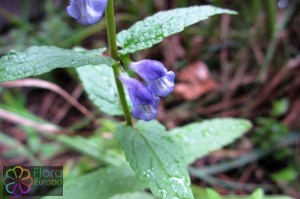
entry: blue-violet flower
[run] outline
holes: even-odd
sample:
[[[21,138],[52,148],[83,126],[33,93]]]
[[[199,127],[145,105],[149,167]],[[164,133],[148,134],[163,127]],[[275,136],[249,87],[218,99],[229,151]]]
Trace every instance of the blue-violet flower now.
[[[121,74],[120,79],[126,87],[133,105],[133,108],[131,113],[137,118],[141,119],[145,121],[150,121],[154,119],[157,115],[157,111],[159,104],[160,100],[159,97],[155,97],[146,87],[143,83],[137,80]]]
[[[166,96],[173,91],[174,87],[174,82],[175,76],[174,72],[170,71],[167,71],[167,70],[164,65],[160,62],[155,60],[142,60],[138,62],[134,62],[130,64],[130,68],[141,76],[148,85],[147,87],[149,91],[150,91],[154,94],[161,97],[165,97]]]
[[[94,24],[98,22],[101,18],[106,8],[107,4],[107,0],[70,0],[70,4],[67,8],[67,11],[69,15],[77,20],[80,24],[87,25]]]

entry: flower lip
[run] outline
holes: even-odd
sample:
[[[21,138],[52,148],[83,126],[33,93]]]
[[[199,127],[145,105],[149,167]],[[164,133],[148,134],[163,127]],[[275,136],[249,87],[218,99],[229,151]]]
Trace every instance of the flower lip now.
[[[89,25],[97,23],[101,18],[106,8],[107,4],[107,0],[70,0],[70,4],[67,8],[67,11],[69,15],[77,20],[80,24],[85,25]]]
[[[142,77],[143,80],[147,83],[147,87],[141,82],[124,75],[120,75],[120,80],[126,85],[129,95],[133,105],[132,114],[136,117],[144,120],[149,121],[153,119],[157,116],[157,112],[158,106],[160,100],[159,97],[165,97],[169,94],[174,90],[174,85],[175,73],[172,71],[168,71],[162,63],[158,61],[154,60],[143,60],[136,62],[132,62],[130,65],[130,69],[132,70]]]
[[[162,77],[166,75],[167,71],[163,64],[161,62],[154,60],[142,60],[138,62],[132,62],[129,67],[132,70],[138,74],[148,83]]]
[[[145,121],[150,121],[156,118],[158,110],[158,108],[160,100],[158,97],[154,97],[153,100],[153,104],[142,105],[134,106],[132,112],[133,115],[137,118],[141,119]]]
[[[175,76],[174,72],[170,71],[168,72],[167,72],[166,76],[164,76],[156,80],[149,83],[148,88],[151,92],[158,96],[165,97],[169,94],[174,90],[174,82]]]
[[[148,90],[152,92],[155,96],[165,97],[173,91],[174,87],[174,85],[175,73],[171,71],[167,71],[167,70],[164,65],[160,62],[155,60],[142,60],[138,62],[134,62],[130,64],[130,68],[137,73],[147,82],[148,86],[147,85]]]
[[[135,79],[129,77],[125,75],[120,75],[120,80],[124,83],[127,88],[130,98],[134,106],[141,105],[153,104],[153,95],[146,87],[143,83]]]
[[[133,105],[133,108],[131,112],[135,117],[141,119],[145,121],[150,121],[154,119],[157,115],[157,110],[159,105],[160,99],[152,94],[143,83],[139,81],[129,77],[125,75],[120,75],[120,79],[124,84],[127,88],[129,95]]]

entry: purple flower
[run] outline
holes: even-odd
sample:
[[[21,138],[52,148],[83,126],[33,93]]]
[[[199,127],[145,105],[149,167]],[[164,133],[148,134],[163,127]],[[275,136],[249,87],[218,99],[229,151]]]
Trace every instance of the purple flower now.
[[[168,72],[164,65],[161,62],[153,60],[141,60],[143,61],[135,62],[131,63],[130,68],[137,73],[145,80],[148,85],[147,87],[149,91],[150,91],[154,94],[161,97],[165,97],[166,96],[173,91],[174,87],[174,82],[175,76],[174,72],[170,71]]]
[[[145,121],[150,121],[156,117],[157,115],[157,111],[159,104],[160,100],[159,98],[154,96],[146,87],[143,83],[135,79],[128,77],[124,75],[120,75],[120,79],[127,88],[129,95],[133,105],[132,114],[137,118],[141,119]]]
[[[106,8],[107,2],[107,0],[70,0],[70,4],[67,8],[67,11],[69,15],[77,20],[80,24],[87,25],[94,24],[98,22],[101,18]]]

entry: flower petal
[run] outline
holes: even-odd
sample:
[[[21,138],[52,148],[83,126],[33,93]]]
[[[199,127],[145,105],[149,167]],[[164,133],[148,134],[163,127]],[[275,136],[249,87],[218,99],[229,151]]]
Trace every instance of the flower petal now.
[[[148,88],[152,93],[156,95],[161,97],[165,97],[170,93],[173,91],[174,87],[174,82],[175,76],[174,72],[170,71],[169,71],[166,76],[160,78],[149,83]]]
[[[107,0],[71,0],[69,6],[67,7],[67,11],[70,16],[74,18],[80,23],[84,25],[88,25],[97,23],[101,18],[106,8],[107,4]]]
[[[80,19],[81,13],[80,15],[80,11],[77,5],[76,4],[74,5],[70,5],[67,7],[67,11],[69,15],[77,20]]]
[[[153,104],[153,95],[146,87],[143,83],[135,79],[128,77],[124,75],[120,75],[120,80],[124,83],[127,88],[130,98],[134,106],[143,105]]]
[[[120,80],[124,83],[127,88],[129,95],[133,105],[133,108],[131,113],[137,118],[141,119],[145,121],[150,121],[154,119],[157,115],[157,111],[159,104],[160,100],[158,97],[154,97],[152,93],[148,90],[144,84],[137,80],[124,75],[120,75]]]
[[[163,64],[161,62],[154,60],[142,60],[138,62],[134,62],[130,64],[130,68],[137,73],[148,83],[162,77],[166,75],[167,71]]]
[[[150,121],[156,118],[157,114],[157,109],[160,101],[158,97],[156,97],[154,102],[153,104],[143,105],[134,106],[132,112],[132,113],[135,117],[141,119],[145,121]]]

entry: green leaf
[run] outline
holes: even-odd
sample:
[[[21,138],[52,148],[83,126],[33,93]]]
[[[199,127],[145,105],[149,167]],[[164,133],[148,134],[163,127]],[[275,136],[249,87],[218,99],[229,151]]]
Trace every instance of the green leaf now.
[[[206,191],[209,199],[222,199],[222,198],[219,193],[212,189],[207,189]]]
[[[32,76],[36,76],[50,71],[57,68],[74,67],[78,67],[88,65],[97,65],[101,64],[112,65],[113,61],[111,58],[105,57],[101,55],[105,49],[94,50],[90,51],[76,51],[46,46],[38,47],[34,46],[23,52],[10,51],[7,55],[3,56],[0,60],[0,82],[9,81],[27,77]]]
[[[206,120],[200,123],[194,123],[178,128],[171,130],[170,135],[177,143],[183,152],[186,162],[189,164],[213,151],[217,150],[231,143],[236,139],[240,137],[251,128],[252,124],[248,121],[243,119],[224,118],[218,119]]]
[[[272,108],[271,112],[274,117],[277,117],[282,115],[286,113],[289,107],[289,102],[287,98],[281,98],[283,99],[276,100],[276,101],[272,103]]]
[[[156,199],[153,196],[147,193],[143,192],[138,192],[134,193],[129,193],[114,195],[116,196],[109,198],[112,199]]]
[[[88,139],[83,137],[77,136],[70,137],[70,136],[63,135],[59,135],[55,137],[56,140],[68,146],[74,150],[86,155],[100,162],[103,162],[110,165],[119,165],[125,161],[124,158],[122,158],[121,154],[118,154],[111,150],[106,149],[102,146],[93,142],[93,137],[92,137]]]
[[[114,77],[113,71],[111,67],[104,65],[91,66],[89,65],[87,66],[80,67],[76,69],[79,76],[82,82],[86,92],[88,93],[89,98],[101,111],[111,115],[122,115],[123,113],[122,107],[120,101]]]
[[[276,195],[272,196],[266,196],[262,199],[296,199],[290,196],[283,196],[285,195],[281,196],[283,195],[277,195],[279,196]],[[234,199],[236,199],[235,197]]]
[[[271,177],[274,181],[285,182],[289,182],[293,181],[297,179],[297,175],[298,171],[295,169],[291,167],[287,167],[271,175]]]
[[[191,187],[193,194],[195,198],[196,199],[200,199],[209,197],[207,195],[207,193],[206,189],[204,189],[204,188],[194,184],[192,184]]]
[[[216,190],[210,189],[206,189],[207,195],[208,196],[198,197],[197,199],[207,198],[208,199],[294,199],[288,196],[279,196],[275,195],[271,196],[264,196],[263,190],[262,189],[258,189],[253,192],[250,196],[242,196],[236,195],[226,196],[222,196],[215,191]]]
[[[208,6],[196,6],[185,8],[180,8],[167,11],[160,12],[143,20],[136,23],[131,27],[127,30],[121,31],[117,36],[117,40],[118,46],[122,47],[123,49],[119,51],[122,55],[123,54],[133,53],[140,50],[149,48],[156,44],[160,42],[165,38],[180,32],[184,30],[184,28],[192,25],[211,16],[218,14],[236,14],[236,12],[229,10],[207,5]]]
[[[136,128],[124,125],[120,125],[116,127],[116,137],[125,153],[126,158],[129,162],[131,166],[141,180],[147,183],[155,197],[160,198],[170,198],[191,199],[193,196],[190,187],[190,179],[181,154],[176,145],[167,134],[165,127],[160,124],[156,121],[149,122],[139,121],[137,124]]]
[[[262,198],[261,199],[296,199],[289,196],[285,196],[273,195],[271,196],[265,196]],[[250,198],[246,196],[233,195],[231,196],[223,196],[222,199],[253,199],[253,196],[252,198],[250,195]],[[259,199],[261,198],[254,198],[255,199]],[[201,199],[203,198],[198,198]]]
[[[250,199],[264,199],[264,193],[262,189],[258,189],[254,191],[249,198]]]
[[[123,165],[118,167],[110,167],[103,169],[78,177],[73,178],[64,182],[63,189],[63,196],[56,196],[43,197],[43,199],[81,199],[85,198],[96,199],[107,199],[117,194],[125,193],[130,192],[142,191],[145,187],[143,183],[140,182],[128,164]]]
[[[40,161],[37,159],[36,158],[32,152],[18,140],[12,137],[11,137],[0,131],[0,144],[6,146],[10,147],[14,151],[19,155],[25,157],[27,157],[33,164],[37,165],[41,165]]]

